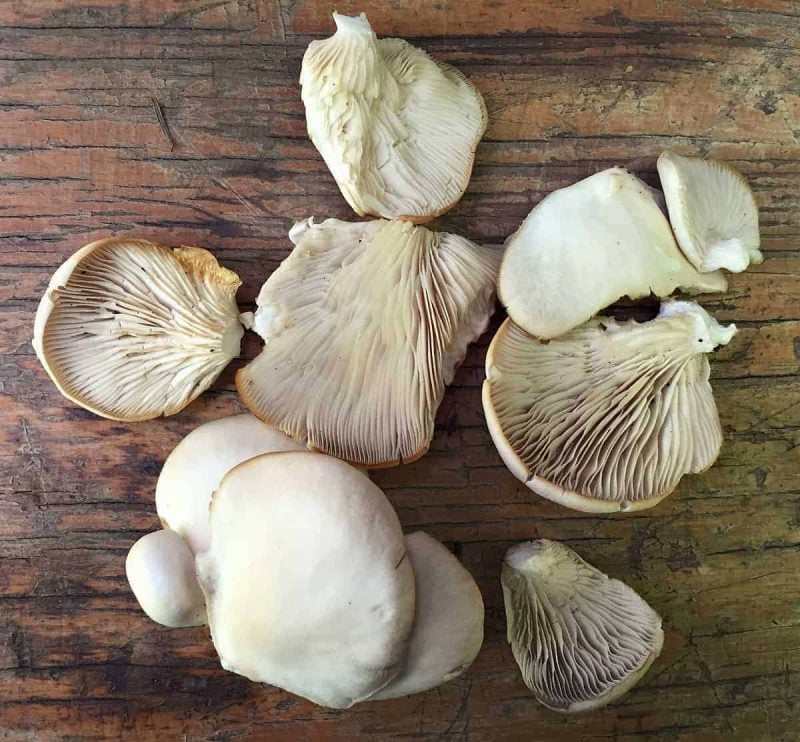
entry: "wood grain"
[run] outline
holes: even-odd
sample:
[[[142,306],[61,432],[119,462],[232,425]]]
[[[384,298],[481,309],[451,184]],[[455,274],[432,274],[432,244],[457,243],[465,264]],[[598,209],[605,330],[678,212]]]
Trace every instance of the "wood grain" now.
[[[0,4],[0,738],[16,740],[106,739],[435,740],[797,740],[800,715],[800,181],[800,8],[795,2],[648,0],[565,2],[374,0],[336,3],[340,11],[366,10],[379,33],[403,35],[466,73],[485,94],[491,121],[464,201],[437,223],[482,243],[500,244],[543,195],[611,164],[627,165],[655,185],[655,158],[666,147],[715,155],[735,163],[751,181],[760,207],[766,262],[732,281],[728,294],[702,300],[721,320],[737,322],[741,333],[713,359],[713,375],[726,441],[717,467],[687,480],[658,508],[626,517],[586,516],[537,499],[505,471],[483,425],[479,391],[489,334],[471,349],[441,407],[431,454],[411,465],[376,473],[407,529],[424,528],[452,546],[479,582],[487,607],[486,646],[467,676],[426,694],[333,712],[222,671],[204,629],[170,631],[150,623],[138,609],[124,578],[124,555],[134,539],[157,526],[152,493],[163,459],[182,436],[202,422],[240,410],[229,369],[211,391],[176,417],[132,426],[98,419],[62,400],[34,358],[29,342],[36,303],[55,267],[76,248],[103,235],[133,233],[169,244],[202,244],[243,277],[241,304],[251,303],[262,281],[288,252],[287,230],[295,218],[352,216],[306,133],[296,77],[308,40],[331,31],[330,4],[308,0],[91,0],[12,0]],[[564,540],[600,568],[634,586],[665,617],[666,649],[642,683],[613,707],[579,718],[563,718],[539,707],[525,689],[506,643],[498,577],[501,555],[513,542],[538,536]],[[174,142],[172,149],[156,115],[155,99]],[[256,354],[259,343],[248,337],[242,356]]]

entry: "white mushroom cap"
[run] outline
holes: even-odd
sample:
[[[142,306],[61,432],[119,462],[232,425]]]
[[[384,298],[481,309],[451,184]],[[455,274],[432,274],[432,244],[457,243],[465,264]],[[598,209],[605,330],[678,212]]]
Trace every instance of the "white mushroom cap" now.
[[[683,474],[701,472],[713,464],[721,448],[722,433],[709,379],[707,353],[731,340],[736,326],[722,327],[694,302],[666,301],[654,321],[618,323],[611,318],[597,318],[559,338],[549,341],[537,341],[507,319],[498,331],[487,353],[483,403],[490,434],[510,471],[537,494],[574,509],[593,513],[650,508],[674,490]]]
[[[262,455],[238,465],[225,476],[211,503],[211,548],[197,556],[198,575],[206,596],[212,637],[223,667],[256,681],[273,684],[327,707],[344,708],[368,697],[389,682],[398,672],[414,618],[414,578],[397,516],[383,493],[365,474],[336,459],[311,452],[287,452]]]
[[[209,507],[213,494],[225,474],[236,465],[257,455],[281,451],[306,450],[304,446],[249,414],[242,414],[211,421],[200,426],[187,435],[170,454],[164,464],[156,486],[156,509],[163,524],[177,532],[187,543],[194,555],[207,549],[210,541]]]
[[[597,709],[619,698],[638,682],[661,651],[664,637],[659,616],[634,590],[616,579],[610,579],[567,547],[555,541],[539,540],[516,545],[507,552],[502,569],[502,583],[507,621],[507,637],[525,683],[539,702],[556,711],[571,713]]]
[[[412,631],[399,673],[390,683],[372,696],[370,700],[380,700],[400,697],[428,690],[459,676],[468,668],[479,652],[483,641],[484,607],[481,593],[470,574],[444,545],[424,532],[416,532],[405,537],[406,550],[414,571],[416,594],[415,618]]]
[[[153,621],[168,627],[186,627],[206,624],[205,600],[195,574],[194,557],[181,537],[173,531],[165,529],[147,534],[133,544],[126,559],[126,575],[131,588],[142,609]]]
[[[478,142],[486,129],[487,115],[482,96],[456,69],[430,59],[426,53],[401,39],[377,39],[364,14],[353,17],[333,13],[337,31],[330,39],[311,42],[303,60],[300,80],[309,136],[323,157],[346,200],[358,214],[425,221],[448,210],[459,200],[467,187]]]
[[[683,156],[665,151],[658,159],[657,167],[666,199],[670,218],[679,246],[690,262],[700,271],[706,272],[724,268],[734,272],[742,272],[751,264],[759,264],[764,261],[760,249],[758,209],[752,192],[741,174],[723,161]]]
[[[36,312],[33,345],[39,360],[64,396],[98,415],[115,420],[138,421],[178,412],[208,387],[238,351],[242,332],[234,296],[241,282],[235,273],[220,266],[208,250],[185,246],[174,250],[134,238],[112,238],[88,244],[66,261],[53,276]]]
[[[425,453],[432,437],[436,410],[468,344],[484,331],[494,307],[494,283],[499,257],[498,251],[484,249],[456,235],[433,232],[406,222],[377,220],[355,224],[332,219],[316,224],[310,219],[295,225],[289,235],[297,246],[262,287],[252,325],[266,343],[260,355],[237,374],[237,389],[252,414],[314,448],[359,465],[377,467],[412,461]]]
[[[651,188],[622,168],[610,168],[550,194],[535,207],[514,235],[509,238],[498,278],[498,294],[512,320],[528,333],[543,338],[553,338],[573,329],[622,297],[637,298],[654,294],[663,298],[678,288],[691,292],[724,291],[728,285],[723,274],[699,274],[681,253]]]

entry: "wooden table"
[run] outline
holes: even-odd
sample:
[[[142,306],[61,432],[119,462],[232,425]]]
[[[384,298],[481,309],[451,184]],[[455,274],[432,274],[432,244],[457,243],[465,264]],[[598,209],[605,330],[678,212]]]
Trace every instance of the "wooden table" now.
[[[487,604],[485,647],[468,675],[421,696],[334,712],[220,670],[206,630],[164,630],[140,612],[124,580],[124,554],[136,538],[158,526],[152,493],[163,459],[182,436],[202,422],[240,411],[230,368],[211,391],[174,418],[131,425],[98,419],[62,399],[33,356],[30,342],[34,309],[55,266],[84,243],[111,234],[136,234],[169,244],[205,245],[245,279],[240,300],[245,306],[290,248],[286,232],[295,218],[352,216],[306,133],[297,77],[308,40],[331,32],[330,4],[299,0],[10,1],[0,4],[0,660],[0,738],[26,740],[68,738],[336,740],[370,739],[571,740],[646,738],[664,740],[795,740],[800,733],[800,278],[800,6],[796,2],[588,1],[571,2],[369,0],[337,3],[341,11],[366,10],[379,35],[402,35],[465,72],[484,93],[491,118],[464,201],[436,224],[484,243],[500,243],[543,195],[605,167],[625,164],[655,185],[654,159],[667,146],[733,161],[753,185],[761,210],[766,263],[732,279],[729,293],[702,301],[719,319],[738,323],[740,334],[711,364],[726,441],[718,464],[704,476],[688,477],[663,505],[631,516],[588,516],[539,500],[506,472],[484,428],[479,392],[488,335],[472,349],[442,403],[431,453],[414,464],[376,473],[407,529],[424,528],[453,547],[478,580]],[[616,705],[588,716],[567,719],[545,710],[526,691],[506,642],[498,577],[501,555],[511,544],[534,536],[564,540],[597,566],[634,586],[664,617],[666,648],[643,682]],[[251,336],[243,356],[258,352]]]

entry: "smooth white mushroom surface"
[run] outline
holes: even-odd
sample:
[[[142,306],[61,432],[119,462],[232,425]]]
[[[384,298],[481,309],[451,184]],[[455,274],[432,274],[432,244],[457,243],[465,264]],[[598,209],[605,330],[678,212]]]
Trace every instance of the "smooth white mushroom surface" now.
[[[206,624],[205,600],[196,577],[193,555],[181,537],[172,530],[164,529],[147,534],[138,540],[131,548],[126,559],[126,573],[129,584],[142,609],[153,621],[168,627],[186,627]]]
[[[733,272],[741,272],[750,265],[763,262],[760,246],[758,209],[752,191],[740,173],[726,163],[718,160],[683,156],[670,152],[665,152],[659,157],[657,166],[668,208],[670,220],[679,246],[690,262],[700,271],[706,272],[724,268]]]
[[[721,273],[699,273],[687,260],[677,246],[668,222],[651,188],[630,172],[620,168],[610,168],[548,195],[535,207],[516,232],[508,240],[498,279],[498,295],[514,322],[529,333],[542,338],[556,337],[576,327],[622,297],[638,298],[652,294],[664,298],[678,287],[691,293],[726,290],[727,282]]]
[[[479,652],[483,642],[484,610],[482,596],[473,578],[454,555],[441,543],[426,533],[419,531],[405,537],[406,550],[414,571],[416,594],[415,620],[399,673],[389,684],[372,696],[370,700],[380,700],[399,697],[425,691],[458,677],[468,668]]]
[[[304,446],[249,414],[241,414],[212,421],[201,425],[186,436],[167,457],[157,482],[155,498],[157,511],[162,524],[176,531],[187,543],[194,555],[208,548],[210,538],[209,507],[213,493],[226,473],[237,464],[260,454],[293,450],[306,450]]]
[[[414,578],[397,515],[381,490],[363,473],[337,459],[311,452],[285,452],[262,455],[248,460],[228,472],[213,497],[211,509],[211,541],[209,549],[196,557],[198,575],[206,597],[212,638],[224,668],[260,682],[271,683],[326,707],[345,708],[374,694],[398,674],[414,619]]]
[[[65,262],[53,276],[36,312],[33,345],[39,360],[64,396],[98,415],[115,420],[138,421],[178,412],[208,387],[238,352],[243,330],[234,296],[241,282],[236,274],[220,265],[209,251],[194,247],[169,248],[134,238],[111,238],[86,245]]]
[[[490,433],[507,467],[535,493],[579,511],[606,512],[650,508],[670,493],[684,474],[701,472],[711,466],[719,454],[722,433],[709,379],[708,353],[731,340],[736,326],[723,327],[694,302],[666,301],[654,320],[639,324],[632,320],[621,324],[610,318],[596,318],[560,338],[541,342],[507,320],[498,331],[487,353],[483,404]]]
[[[555,541],[539,540],[516,545],[506,553],[501,576],[507,623],[507,637],[525,683],[539,702],[556,711],[571,713],[597,709],[622,696],[641,678],[661,651],[664,640],[660,616],[632,589],[617,579],[610,579],[567,547]]]
[[[487,116],[481,93],[454,68],[433,60],[423,51],[398,38],[377,39],[364,14],[353,17],[333,13],[337,33],[325,40],[311,42],[304,57],[300,80],[309,136],[323,157],[346,200],[358,214],[425,221],[450,209],[461,197],[469,181],[477,145],[487,126]]]
[[[289,234],[296,247],[262,287],[252,325],[266,342],[260,355],[236,374],[239,395],[253,414],[313,448],[366,467],[387,466],[416,459],[425,453],[432,437],[436,410],[468,344],[484,331],[494,307],[494,284],[499,257],[498,250],[484,249],[456,235],[433,232],[406,222],[378,220],[353,223],[330,219],[317,225],[311,219],[297,224]]]

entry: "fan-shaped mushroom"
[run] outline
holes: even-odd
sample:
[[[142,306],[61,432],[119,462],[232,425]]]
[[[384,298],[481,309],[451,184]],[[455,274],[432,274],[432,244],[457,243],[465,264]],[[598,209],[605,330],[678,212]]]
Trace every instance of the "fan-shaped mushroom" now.
[[[208,548],[210,538],[209,507],[213,493],[226,473],[237,464],[258,455],[280,451],[305,450],[304,446],[249,414],[242,414],[211,421],[200,426],[187,435],[167,457],[156,485],[156,509],[163,524],[177,532],[187,543],[194,555]]]
[[[414,579],[397,516],[383,493],[365,474],[339,460],[311,452],[281,452],[254,457],[227,472],[213,498],[210,519],[212,536],[209,549],[196,557],[198,575],[206,597],[211,635],[223,666],[252,680],[274,684],[327,707],[344,708],[368,697],[388,683],[398,672],[414,617]]]
[[[455,235],[435,232],[400,221],[345,222],[331,219],[315,225],[311,219],[297,224],[289,234],[296,248],[263,285],[252,324],[266,343],[260,355],[237,374],[237,386],[244,403],[257,417],[314,448],[357,464],[374,467],[412,461],[425,453],[432,437],[435,412],[467,345],[484,331],[491,313],[498,254]]]
[[[355,18],[333,13],[337,32],[327,40],[311,42],[304,57],[300,80],[309,136],[323,157],[346,200],[357,213],[423,222],[448,210],[462,197],[471,173],[476,147],[487,125],[487,113],[481,95],[456,69],[428,58],[426,53],[397,38],[377,39],[363,13]]]
[[[598,312],[624,296],[639,298],[653,293],[663,298],[679,287],[691,292],[724,291],[727,285],[723,274],[699,274],[681,253],[651,188],[622,168],[610,168],[550,194],[538,204],[508,241],[498,278],[498,295],[514,322],[529,333],[542,338],[556,337],[588,320]]]
[[[571,713],[596,709],[618,699],[638,682],[661,651],[663,640],[660,617],[634,590],[616,579],[610,579],[567,547],[555,541],[539,540],[516,545],[506,553],[502,569],[502,583],[507,622],[507,637],[526,684],[538,701],[556,711]]]
[[[666,199],[670,219],[680,248],[697,270],[706,272],[724,268],[734,272],[742,272],[751,264],[761,263],[758,209],[752,192],[743,177],[727,163],[717,160],[683,156],[665,151],[658,159],[657,167]]]
[[[199,247],[181,247],[174,250],[142,240],[130,238],[113,238],[91,243],[76,253],[56,270],[36,313],[33,346],[46,371],[65,397],[98,415],[115,420],[138,421],[178,412],[209,386],[238,351],[242,332],[234,296],[241,281],[235,273],[219,265],[211,253]]]
[[[575,509],[592,513],[650,508],[671,492],[685,473],[705,471],[716,460],[721,444],[721,428],[709,380],[708,352],[729,342],[736,330],[735,326],[722,327],[696,303],[668,300],[654,320],[641,324],[597,318],[553,341],[538,341],[507,319],[493,340],[487,353],[483,405],[492,438],[509,470],[537,494]]]
[[[484,608],[481,594],[472,577],[455,556],[437,540],[423,532],[415,532],[405,537],[406,550],[414,571],[416,594],[415,620],[399,673],[390,683],[372,696],[370,700],[379,700],[399,697],[428,690],[459,676],[467,669],[479,652],[483,641]]]
[[[126,560],[126,576],[133,592],[143,610],[153,621],[168,627],[185,627],[206,624],[205,601],[196,577],[194,559],[191,552],[181,537],[172,530],[165,529],[146,534],[131,547]]]

